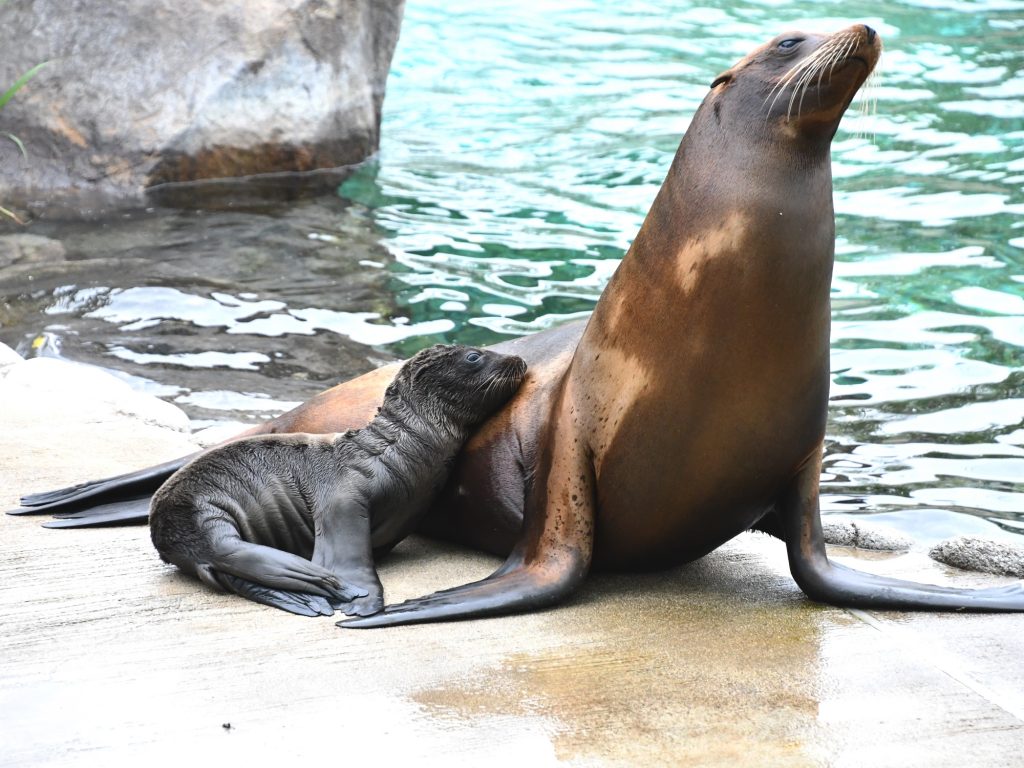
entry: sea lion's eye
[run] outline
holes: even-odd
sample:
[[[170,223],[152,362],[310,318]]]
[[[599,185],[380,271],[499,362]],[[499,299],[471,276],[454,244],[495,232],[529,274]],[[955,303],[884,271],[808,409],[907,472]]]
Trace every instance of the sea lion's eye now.
[[[479,352],[475,351],[471,351],[465,355],[465,360],[471,364],[475,364],[479,362],[483,357]]]
[[[792,49],[801,42],[802,42],[802,38],[790,38],[781,41],[777,47],[783,49]]]

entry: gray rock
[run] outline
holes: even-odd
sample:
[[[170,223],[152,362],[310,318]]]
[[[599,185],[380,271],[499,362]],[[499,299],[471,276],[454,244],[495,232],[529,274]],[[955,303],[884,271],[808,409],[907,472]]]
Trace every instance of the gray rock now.
[[[65,261],[65,248],[59,241],[49,238],[37,235],[25,233],[18,233],[0,236],[0,269],[15,264],[26,264]]]
[[[40,61],[50,62],[0,111],[0,130],[20,136],[29,157],[24,159],[14,142],[0,140],[0,196],[8,203],[32,206],[40,198],[50,205],[63,199],[87,205],[142,201],[144,189],[161,183],[333,168],[359,162],[377,149],[385,82],[401,21],[404,0],[175,0],[30,0],[0,7],[0,91]]]
[[[929,551],[929,555],[937,561],[962,569],[1024,578],[1024,547],[975,536],[960,535],[940,542]]]
[[[912,545],[912,540],[901,534],[885,527],[872,525],[851,521],[826,521],[822,523],[824,537],[827,544],[885,551],[900,551],[909,549]]]

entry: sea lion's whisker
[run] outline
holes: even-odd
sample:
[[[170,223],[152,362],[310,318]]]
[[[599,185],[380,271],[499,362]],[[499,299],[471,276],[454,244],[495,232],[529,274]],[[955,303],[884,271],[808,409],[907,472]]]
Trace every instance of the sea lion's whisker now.
[[[787,108],[787,121],[793,117],[793,108],[796,104],[796,116],[802,114],[803,102],[813,80],[817,76],[817,87],[821,87],[826,75],[831,79],[837,67],[846,61],[859,42],[859,36],[852,34],[845,34],[829,40],[803,62],[806,66],[795,66],[781,78],[777,88],[793,82],[792,90]],[[781,89],[771,104],[773,105],[781,93]]]
[[[766,103],[773,95],[775,96],[769,108],[770,111],[786,86],[796,78],[805,69],[812,67],[817,58],[821,53],[822,49],[818,49],[811,54],[805,59],[795,65],[783,75],[769,93],[765,100]]]
[[[830,76],[839,63],[846,60],[849,54],[853,49],[856,44],[856,39],[851,37],[846,42],[840,54],[835,59],[832,65],[832,69],[830,71]]]
[[[812,67],[817,59],[821,54],[822,49],[818,49],[805,59],[794,66],[783,75],[769,93],[765,100],[766,104],[769,98],[773,99],[766,112],[766,121],[779,98],[790,83],[802,76],[802,72]],[[789,107],[790,111],[792,107],[792,101]]]
[[[826,46],[824,46],[818,51],[823,53],[815,59],[814,66],[804,70],[800,77],[793,87],[787,110],[787,122],[792,115],[793,106],[799,94],[799,103],[797,106],[797,115],[801,114],[804,95],[811,81],[818,70],[822,61],[824,61],[827,54]]]
[[[874,131],[869,128],[870,118],[875,115],[877,107],[877,90],[880,77],[880,68],[876,66],[869,74],[860,88],[856,97],[858,103],[857,114],[861,120],[855,136],[874,142]]]
[[[830,80],[838,64],[845,59],[856,39],[851,36],[847,35],[836,39],[835,43],[830,48],[829,54],[823,58],[818,69],[817,87],[820,88],[827,71]],[[802,106],[804,95],[802,92],[798,109],[798,115],[802,110]],[[804,94],[809,83],[809,81],[804,88]]]
[[[850,36],[846,36],[840,41],[846,44],[841,49],[837,46],[828,64],[828,72],[830,79],[833,74],[837,65],[845,59],[852,47],[856,43],[856,39]],[[821,73],[824,74],[824,66]],[[819,78],[819,86],[820,84],[820,76]]]
[[[791,118],[794,103],[798,93],[805,89],[823,61],[829,56],[834,49],[834,42],[830,40],[788,71],[780,80],[776,87],[778,92],[769,109],[769,113],[786,86],[793,82],[792,93],[787,108],[787,121]]]
[[[802,71],[813,66],[818,58],[824,54],[824,47],[813,52],[806,58],[795,65],[782,76],[765,99],[765,103],[774,93],[776,100],[786,86],[796,78],[797,78]],[[773,100],[772,107],[776,103]]]

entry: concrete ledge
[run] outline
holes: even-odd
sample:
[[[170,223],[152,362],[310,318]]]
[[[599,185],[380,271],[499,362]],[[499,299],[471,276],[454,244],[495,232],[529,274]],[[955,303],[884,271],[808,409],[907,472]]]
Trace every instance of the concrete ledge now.
[[[1002,766],[1016,764],[1024,737],[1024,619],[1017,615],[907,614],[848,611],[814,605],[804,598],[788,575],[783,546],[764,535],[745,535],[699,562],[659,574],[594,576],[571,604],[544,612],[500,619],[366,631],[341,631],[329,620],[302,619],[213,592],[158,561],[144,527],[74,531],[45,530],[34,517],[0,519],[0,659],[0,741],[7,766],[297,764],[306,759],[372,759],[421,766],[676,766]],[[39,490],[160,461],[192,448],[187,434],[145,424],[121,412],[101,422],[75,419],[87,407],[55,401],[24,414],[10,407],[0,380],[3,431],[0,437],[0,505],[13,507],[20,491]],[[492,558],[413,538],[398,548],[380,569],[389,602],[482,577],[498,564]],[[1008,580],[958,572],[932,562],[923,553],[866,555],[836,550],[847,563],[904,577],[964,585],[1002,583]]]

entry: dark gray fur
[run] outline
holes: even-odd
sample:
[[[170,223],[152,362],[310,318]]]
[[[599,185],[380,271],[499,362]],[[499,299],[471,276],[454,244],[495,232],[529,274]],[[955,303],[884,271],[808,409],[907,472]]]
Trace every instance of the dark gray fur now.
[[[259,436],[236,441],[200,455],[169,478],[153,497],[150,513],[151,537],[162,558],[213,587],[303,615],[331,615],[336,608],[350,615],[371,615],[383,607],[383,590],[374,566],[373,553],[390,549],[411,531],[446,481],[452,461],[471,432],[515,393],[523,379],[527,365],[519,358],[486,350],[440,345],[420,352],[403,366],[387,390],[378,414],[365,428],[333,435],[296,434]]]

